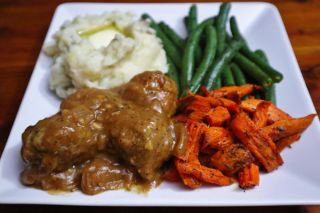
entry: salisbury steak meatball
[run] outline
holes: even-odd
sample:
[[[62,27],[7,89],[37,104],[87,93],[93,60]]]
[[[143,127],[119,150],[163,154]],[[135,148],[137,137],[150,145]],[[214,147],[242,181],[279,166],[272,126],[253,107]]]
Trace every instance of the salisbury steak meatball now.
[[[79,175],[93,162],[97,155],[106,157],[111,156],[115,159],[119,159],[119,163],[127,165],[132,174],[138,174],[144,181],[152,181],[156,178],[161,166],[170,156],[174,149],[176,138],[173,123],[170,118],[175,111],[177,90],[174,82],[160,72],[145,72],[135,77],[129,82],[121,87],[109,90],[89,89],[82,89],[64,100],[61,105],[61,111],[54,116],[41,120],[34,126],[29,126],[23,134],[22,158],[27,164],[27,168],[22,177],[22,181],[28,185],[34,185],[49,190],[54,184],[49,185],[44,181],[38,181],[37,177],[51,180],[53,175],[64,174],[69,168],[76,168]],[[106,180],[114,180],[110,176],[112,172],[105,171],[107,179],[102,177],[91,174],[81,178],[77,175],[77,181],[86,180],[85,182],[73,184],[84,189],[90,189],[90,194],[96,193],[92,189],[97,187],[97,193],[106,189],[100,188],[97,180],[105,180],[101,184],[110,189],[119,187],[109,186]],[[85,185],[92,182],[91,177],[95,177],[94,187]],[[55,187],[59,187],[64,184],[56,184]]]
[[[160,72],[152,72],[148,71],[136,76],[129,82],[123,87],[121,87],[120,92],[121,97],[125,99],[133,102],[138,105],[156,110],[158,112],[166,114],[170,116],[175,113],[177,101],[176,99],[177,95],[177,89],[176,85],[173,80],[167,77]]]

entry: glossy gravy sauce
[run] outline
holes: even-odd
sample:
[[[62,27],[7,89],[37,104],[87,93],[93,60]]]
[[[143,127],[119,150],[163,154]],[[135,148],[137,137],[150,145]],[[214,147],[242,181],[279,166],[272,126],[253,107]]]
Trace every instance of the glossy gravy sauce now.
[[[164,162],[168,160],[172,154],[179,155],[184,152],[186,141],[186,131],[183,125],[174,123],[171,119],[176,107],[176,87],[173,81],[159,72],[146,72],[135,77],[127,84],[111,90],[87,89],[80,90],[63,101],[60,108],[60,112],[53,116],[39,121],[36,125],[28,127],[23,134],[22,158],[26,163],[26,167],[21,176],[23,184],[40,188],[49,191],[73,191],[79,189],[88,194],[96,194],[106,190],[125,189],[137,189],[141,192],[149,191],[150,187],[160,183],[161,168]]]

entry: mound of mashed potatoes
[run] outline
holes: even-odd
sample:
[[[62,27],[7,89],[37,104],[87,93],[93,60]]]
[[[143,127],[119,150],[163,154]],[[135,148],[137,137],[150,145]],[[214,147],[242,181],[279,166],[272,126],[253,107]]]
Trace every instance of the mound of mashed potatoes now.
[[[161,41],[157,38],[153,29],[149,27],[148,22],[141,20],[136,20],[132,13],[111,12],[100,15],[90,15],[82,17],[77,17],[73,20],[65,23],[61,26],[60,30],[54,34],[54,43],[46,45],[44,49],[45,53],[53,58],[53,62],[49,84],[50,88],[55,91],[58,96],[64,98],[75,92],[76,89],[85,87],[94,88],[106,89],[120,85],[127,82],[134,76],[144,71],[159,70],[166,73],[168,69],[165,52],[162,46]]]

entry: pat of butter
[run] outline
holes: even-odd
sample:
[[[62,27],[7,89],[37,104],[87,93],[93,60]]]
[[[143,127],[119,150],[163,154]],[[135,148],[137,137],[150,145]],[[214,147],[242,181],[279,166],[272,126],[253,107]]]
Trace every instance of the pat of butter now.
[[[88,39],[93,46],[97,49],[99,48],[108,46],[110,43],[114,38],[116,34],[121,34],[118,30],[114,29],[104,29],[106,30],[99,31],[89,36]]]
[[[108,46],[110,43],[114,38],[116,34],[123,34],[116,26],[112,25],[102,25],[86,30],[77,32],[83,38],[84,38],[88,39],[90,43],[94,46],[95,49]]]

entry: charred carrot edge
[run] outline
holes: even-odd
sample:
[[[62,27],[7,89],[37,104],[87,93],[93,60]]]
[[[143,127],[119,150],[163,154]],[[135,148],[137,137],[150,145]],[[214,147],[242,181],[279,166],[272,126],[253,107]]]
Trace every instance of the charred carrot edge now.
[[[246,166],[253,162],[254,162],[254,158],[251,153],[244,145],[238,143],[234,143],[227,146],[225,147],[212,154],[211,159],[210,157],[211,162],[210,162],[213,167],[219,170],[228,176],[231,176],[241,170]]]
[[[265,134],[269,136],[275,141],[295,134],[302,133],[311,123],[316,115],[315,114],[311,114],[304,117],[298,118],[293,118],[284,120],[280,120],[274,123],[273,124],[263,128],[262,131]]]
[[[239,187],[245,189],[252,188],[259,185],[260,180],[259,173],[259,168],[256,164],[252,163],[246,167],[241,171],[239,173]]]
[[[293,135],[282,139],[276,142],[277,148],[279,152],[283,151],[284,149],[300,139],[301,135],[300,133]]]
[[[270,172],[279,167],[283,162],[281,157],[275,145],[271,139],[265,135],[258,131],[258,129],[250,119],[248,115],[243,112],[241,112],[236,115],[231,124],[231,127],[234,133],[237,137],[250,151],[256,158],[260,162],[261,162],[265,169]]]
[[[233,180],[230,178],[226,176],[220,171],[216,169],[210,168],[203,166],[199,163],[189,162],[182,162],[180,159],[178,162],[179,170],[178,168],[179,174],[184,174],[189,175],[197,179],[198,180],[208,183],[222,186],[226,186],[232,184]],[[190,187],[191,186],[187,185],[188,183],[186,185]]]
[[[175,161],[174,162],[177,169],[178,173],[182,180],[183,184],[187,186],[192,189],[198,188],[201,187],[202,183],[196,178],[191,175],[186,173],[184,170],[184,163],[183,161],[179,159],[175,159]]]

